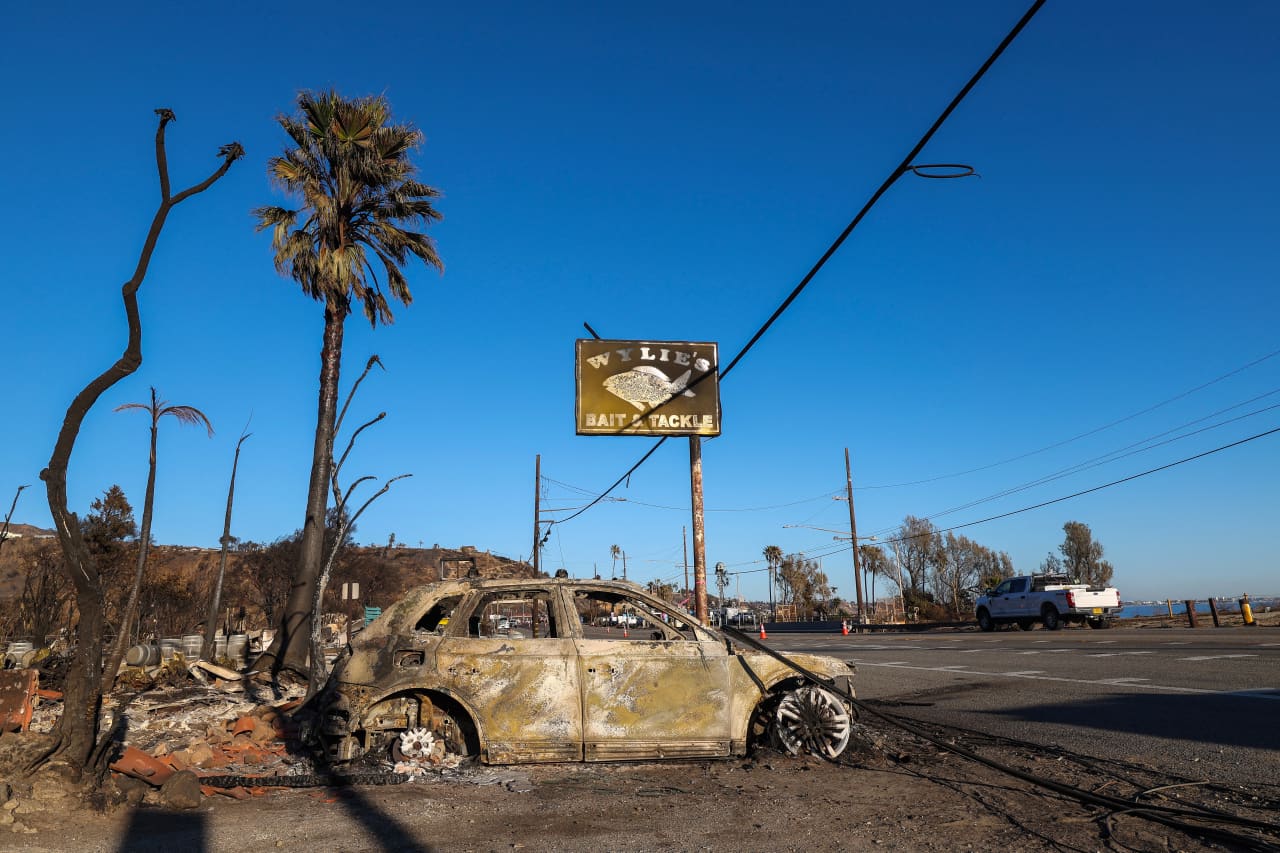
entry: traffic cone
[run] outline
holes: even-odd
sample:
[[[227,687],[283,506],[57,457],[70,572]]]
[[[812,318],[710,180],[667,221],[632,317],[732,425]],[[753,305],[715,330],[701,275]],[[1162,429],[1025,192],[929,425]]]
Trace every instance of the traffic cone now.
[[[625,621],[623,624],[623,638],[629,638],[627,623]]]
[[[849,628],[847,620],[842,620],[842,636],[849,636]]]
[[[759,638],[762,640],[768,639],[766,631],[763,622],[760,626]]]

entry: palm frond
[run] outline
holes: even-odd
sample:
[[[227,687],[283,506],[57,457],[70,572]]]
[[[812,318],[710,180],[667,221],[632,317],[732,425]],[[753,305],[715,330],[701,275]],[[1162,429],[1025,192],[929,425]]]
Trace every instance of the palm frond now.
[[[171,415],[184,425],[197,425],[202,424],[206,427],[208,435],[212,437],[214,433],[211,423],[205,414],[193,406],[178,405],[180,406],[167,406],[159,412],[159,416]]]

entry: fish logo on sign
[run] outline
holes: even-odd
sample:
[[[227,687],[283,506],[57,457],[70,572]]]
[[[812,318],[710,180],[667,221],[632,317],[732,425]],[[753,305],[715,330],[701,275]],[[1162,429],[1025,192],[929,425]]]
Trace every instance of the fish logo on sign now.
[[[687,386],[692,370],[687,370],[672,382],[660,368],[646,365],[633,368],[623,373],[613,375],[605,379],[602,384],[607,391],[629,403],[642,413],[647,407],[656,407],[668,401],[678,394],[688,397],[696,396]]]

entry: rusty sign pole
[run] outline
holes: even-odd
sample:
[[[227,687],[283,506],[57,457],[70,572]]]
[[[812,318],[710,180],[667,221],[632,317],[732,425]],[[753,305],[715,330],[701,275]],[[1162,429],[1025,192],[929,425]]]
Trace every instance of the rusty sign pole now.
[[[532,563],[535,573],[540,573],[540,454],[536,454],[535,459],[535,486],[534,509]]]
[[[847,485],[847,497],[849,509],[854,573],[856,588],[858,626],[864,625],[864,597],[856,528],[856,523],[849,451],[847,446],[844,450],[846,467]]]
[[[694,561],[695,617],[704,625],[709,624],[706,578],[704,515],[703,496],[703,480],[700,436],[689,436],[691,479],[691,491]]]

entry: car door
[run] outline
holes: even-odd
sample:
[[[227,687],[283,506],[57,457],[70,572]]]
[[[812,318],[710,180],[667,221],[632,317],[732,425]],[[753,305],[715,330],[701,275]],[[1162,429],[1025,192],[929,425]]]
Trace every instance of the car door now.
[[[728,657],[726,646],[674,611],[662,611],[652,602],[612,590],[577,589],[573,593],[573,609],[578,613],[581,638],[577,640],[582,691],[583,752],[586,761],[625,759],[728,756],[730,748]]]
[[[582,711],[577,648],[559,606],[559,597],[543,588],[483,592],[465,614],[465,629],[460,625],[440,642],[436,656],[437,671],[444,685],[473,710],[486,759],[492,763],[517,763],[580,760],[582,756]]]
[[[1028,615],[1027,590],[1029,583],[1028,578],[1015,578],[1005,581],[1009,586],[1007,591],[1000,598],[1000,606],[999,615],[1006,617],[1016,617]]]

